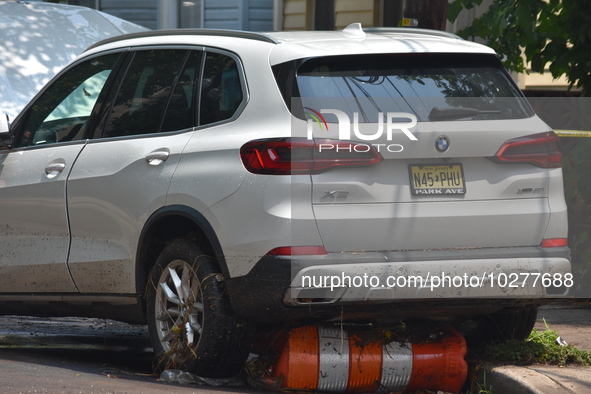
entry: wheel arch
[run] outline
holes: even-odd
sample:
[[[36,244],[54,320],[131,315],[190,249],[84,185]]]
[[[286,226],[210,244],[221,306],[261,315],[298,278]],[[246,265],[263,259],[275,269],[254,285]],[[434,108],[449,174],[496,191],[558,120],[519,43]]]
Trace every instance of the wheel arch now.
[[[198,243],[203,250],[216,258],[225,277],[229,277],[229,273],[220,242],[212,226],[202,213],[190,207],[179,205],[172,205],[160,209],[152,214],[143,227],[138,244],[136,258],[136,285],[138,294],[144,294],[150,271],[163,248],[170,240],[180,238],[190,239]]]

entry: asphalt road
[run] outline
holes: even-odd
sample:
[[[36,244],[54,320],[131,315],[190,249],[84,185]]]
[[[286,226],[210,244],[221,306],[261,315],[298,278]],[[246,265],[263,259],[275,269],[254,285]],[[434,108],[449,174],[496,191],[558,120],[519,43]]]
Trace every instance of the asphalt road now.
[[[132,394],[194,393],[255,392],[244,388],[226,388],[186,386],[160,382],[159,375],[152,373],[152,350],[148,344],[146,327],[140,326],[132,326],[117,322],[94,319],[63,318],[59,319],[46,319],[12,316],[0,317],[0,393],[103,393]]]
[[[254,393],[259,391],[246,387],[218,387],[182,385],[160,382],[159,376],[152,372],[152,351],[148,344],[146,328],[142,326],[132,326],[117,322],[94,319],[63,318],[59,319],[46,319],[12,316],[0,317],[0,393],[117,393],[152,394],[175,393],[216,393],[231,392]],[[544,329],[546,323],[552,329],[558,331],[563,340],[583,350],[591,350],[591,307],[566,308],[562,305],[542,308],[535,328]]]

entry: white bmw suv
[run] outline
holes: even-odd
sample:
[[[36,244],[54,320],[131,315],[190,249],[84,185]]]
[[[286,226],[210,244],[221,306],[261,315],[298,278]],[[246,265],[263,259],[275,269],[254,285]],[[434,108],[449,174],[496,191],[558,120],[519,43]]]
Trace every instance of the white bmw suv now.
[[[144,32],[113,38],[94,45],[63,69],[28,105],[13,122],[0,124],[0,313],[51,316],[70,315],[108,318],[148,324],[153,347],[162,360],[209,377],[234,375],[244,364],[253,327],[267,327],[269,323],[338,320],[383,323],[412,317],[448,320],[469,336],[524,337],[531,331],[539,305],[565,295],[572,281],[567,243],[567,217],[557,136],[534,113],[491,49],[442,32],[413,29],[363,29],[356,23],[341,31],[256,33],[233,31],[188,30]]]

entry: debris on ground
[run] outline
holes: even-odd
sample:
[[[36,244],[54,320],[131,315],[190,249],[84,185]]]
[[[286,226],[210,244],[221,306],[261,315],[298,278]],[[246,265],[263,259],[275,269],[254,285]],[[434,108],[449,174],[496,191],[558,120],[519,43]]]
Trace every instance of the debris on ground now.
[[[224,378],[209,378],[201,377],[191,373],[184,371],[173,369],[162,371],[160,377],[160,381],[163,382],[176,383],[188,385],[204,385],[216,387],[242,387],[246,386],[246,382],[242,377]]]

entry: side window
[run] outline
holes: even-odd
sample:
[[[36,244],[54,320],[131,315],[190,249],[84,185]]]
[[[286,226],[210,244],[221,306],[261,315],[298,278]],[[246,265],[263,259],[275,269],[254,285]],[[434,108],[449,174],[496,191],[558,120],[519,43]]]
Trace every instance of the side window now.
[[[29,112],[29,116],[24,127],[24,131],[17,143],[18,147],[66,142],[84,139],[84,127],[110,74],[120,55],[116,53],[94,58],[77,65],[67,72],[50,86],[46,91],[33,105]]]
[[[195,109],[196,107],[197,95],[202,62],[202,51],[191,51],[188,57],[184,67],[179,76],[167,107],[163,122],[161,132],[180,130],[191,128],[197,125]]]
[[[136,52],[118,92],[105,130],[105,137],[127,136],[141,134],[155,133],[160,131],[162,121],[175,79],[187,55],[187,50],[151,50]]]
[[[212,53],[207,53],[206,56],[202,84],[200,114],[200,125],[208,124],[225,120],[232,117],[241,103],[244,97],[237,64],[233,58],[222,54]]]

